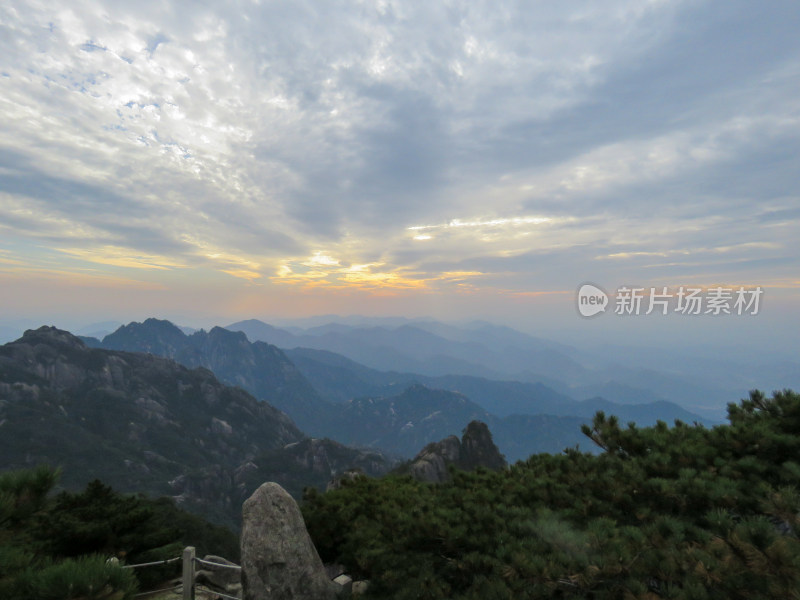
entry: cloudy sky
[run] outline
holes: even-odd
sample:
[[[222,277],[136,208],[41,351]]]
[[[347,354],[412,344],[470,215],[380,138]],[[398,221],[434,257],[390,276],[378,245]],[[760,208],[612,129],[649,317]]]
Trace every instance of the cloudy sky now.
[[[107,2],[14,0],[0,4],[0,305],[6,318],[53,314],[126,320],[152,315],[179,314],[220,318],[299,316],[324,313],[450,317],[578,319],[574,297],[578,285],[589,280],[613,291],[620,286],[761,286],[773,319],[796,319],[800,298],[800,10],[796,2],[621,0],[598,2],[321,2],[255,0],[246,2]]]

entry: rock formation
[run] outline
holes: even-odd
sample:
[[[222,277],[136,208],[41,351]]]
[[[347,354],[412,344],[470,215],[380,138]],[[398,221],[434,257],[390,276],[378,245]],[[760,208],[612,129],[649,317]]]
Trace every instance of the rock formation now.
[[[335,587],[328,578],[324,567],[306,529],[299,507],[292,497],[278,484],[270,482],[261,485],[243,505],[243,525],[241,537],[242,581],[244,600],[329,600],[335,598]]]
[[[454,436],[450,436],[440,441],[429,444],[411,461],[407,468],[410,475],[421,481],[440,483],[446,481],[449,477],[448,466],[452,465],[463,470],[473,470],[479,467],[483,467],[494,470],[505,468],[506,461],[494,443],[487,425],[479,421],[471,421],[465,430],[461,440]]]
[[[461,454],[459,467],[465,470],[471,470],[482,467],[492,470],[500,470],[507,466],[506,460],[494,443],[491,432],[485,423],[478,421],[472,421],[464,430],[461,442]]]
[[[430,443],[418,453],[409,466],[409,473],[417,480],[429,482],[445,482],[448,478],[448,464],[458,464],[461,451],[461,441],[454,435],[437,442]]]

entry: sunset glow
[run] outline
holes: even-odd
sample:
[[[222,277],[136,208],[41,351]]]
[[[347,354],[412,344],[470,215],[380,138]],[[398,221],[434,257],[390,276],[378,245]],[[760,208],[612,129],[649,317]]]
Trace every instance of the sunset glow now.
[[[216,318],[299,316],[328,307],[350,313],[476,318],[492,315],[574,326],[577,314],[552,311],[551,301],[590,279],[608,285],[749,284],[780,291],[778,306],[800,305],[797,164],[800,136],[798,13],[792,6],[618,1],[603,5],[541,6],[457,3],[453,6],[385,4],[331,6],[316,3],[217,5],[11,2],[0,9],[0,279],[6,319],[44,317],[43,288],[62,314],[93,312],[120,319],[131,305]],[[536,311],[521,309],[520,298],[532,301]],[[85,296],[73,306],[73,291],[82,289]]]

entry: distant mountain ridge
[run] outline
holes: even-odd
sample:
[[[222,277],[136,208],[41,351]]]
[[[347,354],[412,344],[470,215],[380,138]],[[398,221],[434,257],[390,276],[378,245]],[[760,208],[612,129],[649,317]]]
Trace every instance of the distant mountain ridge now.
[[[394,321],[380,322],[351,319],[348,323],[331,323],[305,329],[293,328],[280,329],[252,319],[228,325],[228,329],[244,331],[250,339],[267,341],[285,350],[304,348],[334,352],[375,370],[418,374],[426,376],[467,375],[492,380],[543,384],[561,394],[579,400],[600,396],[619,404],[668,401],[714,422],[723,421],[727,403],[731,397],[744,396],[754,387],[790,387],[800,380],[800,363],[781,365],[757,365],[748,360],[740,363],[690,355],[671,349],[605,346],[590,350],[577,348],[488,323],[473,323],[459,327],[434,321]]]
[[[524,432],[514,428],[515,439],[507,438],[505,423],[460,393],[433,389],[410,379],[388,388],[382,388],[380,393],[352,397],[345,403],[335,404],[320,397],[283,351],[262,342],[250,343],[243,333],[214,328],[208,332],[200,331],[188,336],[170,322],[147,318],[143,323],[133,323],[122,327],[102,341],[88,340],[94,345],[161,354],[186,364],[206,366],[226,382],[240,385],[255,395],[275,403],[307,431],[317,436],[331,438],[346,445],[379,449],[400,457],[412,457],[426,444],[462,430],[471,421],[477,419],[490,423],[496,434],[497,443],[513,459],[523,458],[536,451],[557,452],[568,446],[587,442],[580,433],[580,425],[587,420],[571,417],[555,422],[536,415],[523,419],[530,427]],[[332,360],[367,369],[334,354]],[[547,431],[540,431],[540,423],[546,423]],[[286,390],[279,395],[276,390]]]
[[[596,397],[581,401],[577,401],[540,383],[492,380],[466,375],[450,375],[433,377],[410,373],[384,372],[371,369],[332,352],[302,348],[283,351],[320,393],[333,401],[344,402],[348,397],[390,395],[417,382],[431,388],[461,393],[490,413],[501,418],[513,415],[536,415],[571,416],[591,418],[599,409],[618,416],[622,422],[635,421],[641,425],[654,424],[658,419],[670,423],[677,419],[691,423],[701,418],[673,403],[659,400],[634,404],[620,404]]]
[[[566,448],[580,445],[582,449],[592,451],[594,445],[579,431],[582,424],[588,422],[586,418],[566,416],[558,417],[547,415],[515,415],[503,418],[494,416],[462,394],[446,390],[432,389],[420,384],[416,384],[390,396],[355,398],[342,405],[337,424],[337,438],[347,444],[378,447],[407,458],[414,456],[421,447],[463,430],[472,421],[482,421],[490,427],[496,444],[509,460],[516,461],[539,452],[559,453]]]
[[[357,398],[341,406],[338,437],[346,444],[381,447],[390,452],[407,457],[413,456],[423,447],[432,441],[441,439],[443,432],[461,431],[472,420],[492,420],[493,416],[461,394],[440,390],[433,390],[421,385],[413,385],[394,396]]]
[[[136,352],[145,352],[169,358],[191,368],[200,367],[208,368],[224,383],[244,388],[259,399],[266,401],[288,414],[301,429],[313,435],[323,434],[320,425],[330,417],[330,404],[321,399],[314,388],[279,348],[263,342],[251,343],[243,333],[215,327],[208,331],[201,330],[188,335],[169,321],[150,318],[143,322],[124,325],[100,341],[91,342],[95,347]]]
[[[377,448],[402,457],[414,456],[424,445],[462,430],[470,421],[477,419],[490,424],[498,444],[512,461],[540,451],[556,452],[577,444],[587,448],[588,442],[580,433],[580,424],[587,422],[598,409],[617,414],[623,422],[630,420],[648,424],[660,419],[670,422],[676,418],[691,421],[697,417],[670,403],[652,404],[646,407],[619,405],[599,399],[578,402],[539,383],[496,381],[465,375],[428,376],[411,373],[381,372],[329,351],[300,348],[282,351],[264,342],[250,342],[243,332],[233,332],[218,327],[186,335],[171,322],[149,319],[141,323],[130,323],[95,344],[105,347],[158,353],[190,366],[203,366],[210,369],[225,382],[238,385],[284,410],[306,431],[314,435],[331,438],[348,445]],[[331,325],[319,328],[326,335],[349,330],[346,326]],[[280,330],[259,322],[251,322],[251,326],[273,333]],[[402,334],[417,337],[418,333],[405,327]]]
[[[433,376],[448,374],[471,374],[496,379],[503,379],[502,371],[497,369],[500,360],[477,343],[470,341],[452,341],[411,325],[405,325],[392,329],[381,327],[358,328],[350,327],[337,327],[317,328],[318,335],[309,334],[295,335],[252,320],[232,324],[225,328],[245,332],[250,340],[261,340],[288,349],[299,347],[327,350],[340,354],[374,369],[410,372]],[[551,365],[542,364],[542,369],[547,371]]]

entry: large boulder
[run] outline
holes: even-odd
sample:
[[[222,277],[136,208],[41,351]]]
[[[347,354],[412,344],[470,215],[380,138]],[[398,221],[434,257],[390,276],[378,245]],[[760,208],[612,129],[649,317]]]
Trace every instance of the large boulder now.
[[[332,600],[335,596],[335,587],[327,577],[323,564],[307,532],[299,507],[293,498],[278,484],[271,482],[261,485],[243,505],[243,523],[241,541],[243,600]]]

